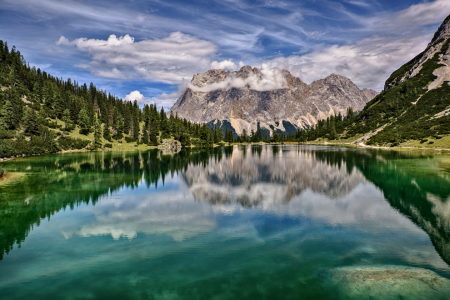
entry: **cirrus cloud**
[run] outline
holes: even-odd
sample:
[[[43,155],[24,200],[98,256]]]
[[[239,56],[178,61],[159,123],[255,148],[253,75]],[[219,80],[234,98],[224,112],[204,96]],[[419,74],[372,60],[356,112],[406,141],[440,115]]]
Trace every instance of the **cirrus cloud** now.
[[[112,34],[107,40],[80,38],[70,41],[62,35],[57,42],[57,46],[74,46],[80,51],[87,53],[92,60],[86,64],[80,64],[77,66],[86,69],[99,76],[108,78],[145,79],[172,84],[180,84],[184,78],[190,78],[193,73],[209,69],[211,61],[217,50],[217,46],[211,42],[197,38],[197,37],[179,32],[173,32],[166,38],[137,41],[129,35],[118,37]]]
[[[407,37],[389,41],[382,37],[375,36],[361,41],[353,45],[333,45],[301,56],[295,55],[284,57],[279,57],[263,62],[272,68],[278,68],[287,70],[307,83],[323,78],[333,73],[345,76],[352,80],[359,88],[370,88],[378,90],[382,90],[384,86],[384,82],[395,69],[399,67],[408,60],[412,58],[425,49],[427,43],[431,38],[431,34],[423,36],[411,37]]]

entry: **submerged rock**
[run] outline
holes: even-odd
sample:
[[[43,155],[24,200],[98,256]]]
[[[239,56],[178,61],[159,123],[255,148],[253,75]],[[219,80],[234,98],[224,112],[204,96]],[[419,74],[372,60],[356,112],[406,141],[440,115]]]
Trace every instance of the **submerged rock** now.
[[[425,269],[400,266],[380,266],[376,267],[368,266],[355,266],[349,267],[336,268],[330,271],[330,279],[332,284],[338,287],[342,299],[407,299],[446,299],[450,298],[450,280],[442,277],[432,271]]]

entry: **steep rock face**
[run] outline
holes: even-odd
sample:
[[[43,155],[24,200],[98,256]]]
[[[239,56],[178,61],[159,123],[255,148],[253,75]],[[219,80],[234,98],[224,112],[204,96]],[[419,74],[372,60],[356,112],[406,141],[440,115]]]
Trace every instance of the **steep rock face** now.
[[[417,76],[421,71],[425,63],[434,58],[435,54],[441,52],[444,45],[450,37],[450,17],[449,15],[440,26],[434,35],[433,39],[431,41],[428,45],[426,49],[412,60],[393,73],[390,77],[385,84],[385,89],[389,89],[397,85],[402,82],[404,82],[413,77]],[[439,64],[447,65],[447,61],[443,61],[442,55],[441,55]]]
[[[428,141],[428,145],[435,144],[435,141],[450,135],[450,120],[448,116],[450,112],[450,100],[448,96],[450,92],[450,16],[445,19],[424,51],[392,73],[386,81],[384,90],[370,102],[366,106],[359,114],[355,121],[346,131],[347,136],[363,135],[354,141],[355,145],[366,142],[370,145],[409,146],[416,141]]]
[[[252,130],[256,130],[259,122],[261,127],[270,131],[275,128],[285,131],[282,121],[286,121],[297,127],[303,128],[317,123],[317,120],[326,118],[333,114],[345,114],[347,109],[351,107],[356,111],[360,110],[377,94],[373,90],[361,90],[347,78],[333,74],[324,79],[316,81],[308,85],[285,70],[262,70],[246,66],[235,72],[220,70],[211,70],[194,76],[189,87],[179,98],[170,111],[195,122],[209,122],[213,120],[228,120],[238,135],[245,129],[248,133]]]
[[[429,45],[431,45],[442,39],[446,39],[450,38],[450,16],[448,16],[443,22],[441,25],[438,29]]]

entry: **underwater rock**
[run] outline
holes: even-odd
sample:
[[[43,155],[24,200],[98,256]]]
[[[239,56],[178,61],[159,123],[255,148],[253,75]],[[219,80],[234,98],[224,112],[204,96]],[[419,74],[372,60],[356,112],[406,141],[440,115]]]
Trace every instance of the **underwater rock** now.
[[[332,284],[337,286],[341,294],[341,299],[384,299],[388,300],[393,299],[446,299],[450,298],[450,280],[442,277],[432,271],[425,269],[400,266],[354,266],[333,269],[329,271],[331,276],[330,280]]]

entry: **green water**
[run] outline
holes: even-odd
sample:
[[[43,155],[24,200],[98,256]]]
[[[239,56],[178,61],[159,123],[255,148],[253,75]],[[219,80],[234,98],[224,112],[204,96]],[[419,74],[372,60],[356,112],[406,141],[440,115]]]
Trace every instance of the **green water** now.
[[[445,285],[450,276],[450,156],[429,154],[308,146],[249,146],[182,152],[170,155],[158,151],[134,152],[74,153],[19,159],[1,165],[10,173],[22,174],[18,179],[0,184],[0,299],[392,299],[449,299],[450,295]],[[412,293],[409,279],[404,282],[406,292],[388,286],[353,287],[354,279],[342,280],[335,272],[348,276],[359,268],[387,269],[405,267],[432,271],[445,284],[438,286],[416,286]],[[369,281],[363,276],[361,285]]]

